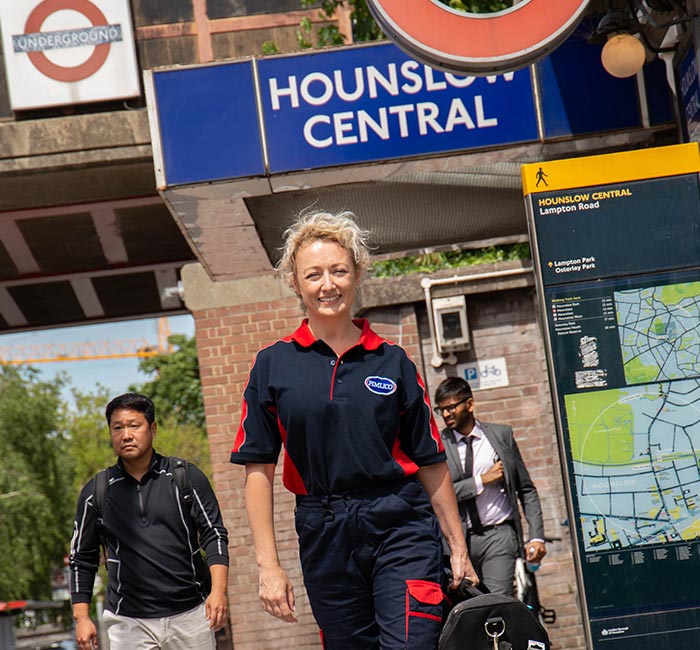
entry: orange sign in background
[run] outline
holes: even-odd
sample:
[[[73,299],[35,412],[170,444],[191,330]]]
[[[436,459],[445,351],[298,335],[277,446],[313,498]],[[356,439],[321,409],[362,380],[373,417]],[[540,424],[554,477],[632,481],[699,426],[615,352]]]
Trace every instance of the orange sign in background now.
[[[529,64],[551,51],[571,33],[581,19],[591,0],[526,0],[509,9],[489,14],[475,14],[455,10],[435,0],[368,0],[369,7],[384,32],[401,47],[433,67],[468,75],[477,75],[516,69]]]

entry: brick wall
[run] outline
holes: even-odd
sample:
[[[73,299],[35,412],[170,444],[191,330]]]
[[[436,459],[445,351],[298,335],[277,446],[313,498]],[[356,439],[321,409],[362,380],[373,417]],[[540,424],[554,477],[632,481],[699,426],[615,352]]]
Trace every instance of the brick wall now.
[[[235,650],[289,648],[320,648],[318,633],[305,596],[298,562],[296,536],[293,526],[293,497],[277,483],[275,493],[275,524],[281,561],[294,585],[300,622],[297,626],[281,623],[261,610],[257,597],[257,568],[246,518],[243,497],[244,469],[227,462],[239,419],[242,390],[256,351],[296,328],[302,315],[296,297],[261,303],[194,311],[204,396],[216,489],[230,534],[232,565],[229,593]],[[541,496],[547,534],[562,540],[549,544],[549,554],[537,576],[542,604],[557,610],[557,623],[549,628],[556,649],[578,650],[585,648],[578,605],[568,530],[564,524],[566,513],[543,347],[532,289],[468,295],[468,310],[473,349],[460,355],[460,362],[505,356],[510,377],[508,387],[476,392],[476,415],[484,420],[508,423],[513,427],[523,455]],[[377,333],[402,345],[413,358],[426,381],[431,395],[443,377],[456,371],[453,365],[436,370],[429,365],[432,353],[425,309],[421,303],[373,309],[366,314]]]

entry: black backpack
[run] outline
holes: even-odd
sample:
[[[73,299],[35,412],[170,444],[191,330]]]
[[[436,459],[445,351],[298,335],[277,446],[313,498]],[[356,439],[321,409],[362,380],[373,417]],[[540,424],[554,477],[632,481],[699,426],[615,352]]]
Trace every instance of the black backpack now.
[[[109,488],[108,469],[106,468],[96,474],[94,487],[93,504],[96,520],[96,526],[101,545],[106,559],[107,548],[103,517],[105,505]],[[193,520],[196,521],[192,507],[194,501],[188,460],[173,456],[169,458],[172,473],[182,499]]]

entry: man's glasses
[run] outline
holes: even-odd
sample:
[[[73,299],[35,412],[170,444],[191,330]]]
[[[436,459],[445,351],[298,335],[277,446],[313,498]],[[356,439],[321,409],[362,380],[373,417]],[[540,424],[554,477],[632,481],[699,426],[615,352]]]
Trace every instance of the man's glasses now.
[[[448,414],[453,415],[456,411],[459,406],[467,401],[471,398],[465,398],[453,404],[433,407],[434,412],[438,415],[442,415],[445,410]]]

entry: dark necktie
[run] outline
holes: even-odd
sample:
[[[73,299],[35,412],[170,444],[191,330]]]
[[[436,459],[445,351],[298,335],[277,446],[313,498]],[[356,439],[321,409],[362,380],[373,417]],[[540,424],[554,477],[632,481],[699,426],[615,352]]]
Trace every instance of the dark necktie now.
[[[466,500],[466,506],[470,518],[472,531],[478,534],[482,534],[483,530],[476,503],[476,497]],[[473,477],[473,454],[472,443],[474,439],[472,436],[465,436],[465,473],[466,477]]]

